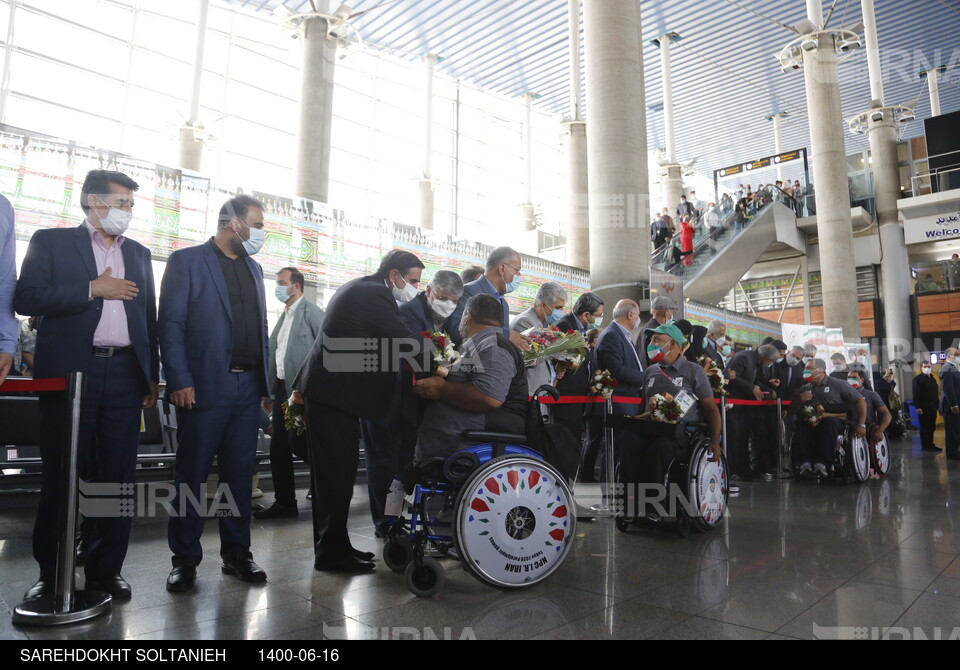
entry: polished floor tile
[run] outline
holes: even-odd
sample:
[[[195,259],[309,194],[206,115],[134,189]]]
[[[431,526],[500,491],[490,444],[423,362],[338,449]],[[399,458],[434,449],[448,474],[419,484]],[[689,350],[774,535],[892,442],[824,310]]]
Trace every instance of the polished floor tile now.
[[[298,519],[252,522],[253,556],[269,575],[267,584],[251,585],[221,574],[216,523],[207,523],[203,539],[205,553],[193,594],[169,594],[163,586],[171,566],[164,518],[136,518],[123,574],[134,588],[133,598],[92,622],[52,628],[16,627],[9,613],[37,576],[31,550],[32,500],[21,496],[0,511],[0,638],[51,640],[114,639],[483,639],[806,639],[822,637],[951,635],[960,615],[960,519],[954,494],[960,491],[960,467],[937,456],[920,452],[915,434],[893,444],[893,469],[886,479],[853,485],[780,481],[746,483],[730,504],[730,514],[717,528],[680,539],[671,529],[618,531],[610,518],[578,524],[566,562],[546,581],[526,589],[503,590],[487,586],[452,559],[442,559],[446,583],[439,595],[421,600],[406,589],[404,576],[387,570],[379,556],[382,544],[374,538],[364,486],[355,487],[349,530],[355,547],[378,553],[376,572],[354,576],[313,570],[311,510],[304,506]]]

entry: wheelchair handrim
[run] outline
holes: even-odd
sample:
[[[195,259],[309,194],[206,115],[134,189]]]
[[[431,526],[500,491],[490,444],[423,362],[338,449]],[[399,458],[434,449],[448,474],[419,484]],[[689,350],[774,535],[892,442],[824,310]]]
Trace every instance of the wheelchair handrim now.
[[[501,588],[514,588],[532,585],[549,577],[562,563],[570,548],[576,521],[573,498],[563,478],[546,462],[520,456],[507,456],[489,461],[471,476],[460,491],[456,508],[455,540],[463,565],[482,580]]]
[[[694,449],[690,462],[689,477],[689,494],[691,502],[695,503],[697,507],[696,521],[699,526],[714,527],[721,521],[725,513],[728,500],[728,477],[725,459],[722,453],[719,460],[711,462],[707,460],[709,452],[703,445]]]

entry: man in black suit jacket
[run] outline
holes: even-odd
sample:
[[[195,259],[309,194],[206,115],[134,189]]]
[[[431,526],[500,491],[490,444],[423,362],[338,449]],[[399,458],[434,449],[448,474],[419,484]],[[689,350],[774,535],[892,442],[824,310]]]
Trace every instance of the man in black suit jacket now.
[[[940,370],[941,392],[940,410],[945,422],[945,443],[946,458],[953,460],[960,460],[960,370],[957,359],[958,349],[951,347],[945,351],[946,359]]]
[[[595,349],[596,370],[608,370],[619,383],[616,392],[616,396],[633,397],[640,397],[643,383],[643,368],[630,334],[639,325],[640,313],[637,303],[628,299],[618,301],[613,311],[613,322],[602,331],[598,339]],[[639,404],[614,403],[613,408],[614,414],[636,415],[639,408]]]
[[[426,341],[401,322],[397,300],[414,298],[424,265],[416,256],[406,251],[394,250],[385,255],[376,274],[351,280],[338,289],[328,306],[322,331],[293,385],[304,397],[310,445],[310,462],[314,488],[313,515],[316,544],[315,569],[328,571],[361,572],[373,569],[372,554],[355,551],[351,545],[347,531],[347,521],[358,463],[361,432],[360,419],[382,419],[394,412],[404,415],[404,403],[413,383],[402,384],[397,394],[397,375],[404,360],[394,360],[402,345],[407,365],[429,370],[421,355]]]
[[[132,217],[133,195],[139,185],[124,173],[94,169],[88,173],[81,190],[81,206],[87,218],[79,228],[39,230],[31,240],[16,289],[14,307],[18,313],[40,317],[34,363],[34,378],[58,378],[77,370],[86,374],[80,421],[79,456],[82,470],[95,482],[133,485],[142,410],[156,406],[159,362],[156,320],[156,301],[150,250],[124,235]],[[24,596],[31,597],[52,593],[57,560],[58,513],[61,491],[61,454],[63,449],[66,402],[62,393],[41,395],[41,454],[43,465],[41,496],[33,537],[34,556],[40,567],[40,579]],[[128,546],[131,517],[87,518],[81,531],[88,549],[85,564],[86,588],[110,592],[114,597],[129,597],[131,589],[120,573]]]
[[[937,409],[940,398],[940,387],[932,375],[932,366],[929,361],[923,361],[921,368],[921,373],[912,380],[913,400],[920,422],[921,449],[927,451],[938,451],[939,449],[934,443],[934,435],[937,417]]]
[[[603,317],[604,301],[597,295],[587,291],[579,297],[574,306],[573,311],[564,316],[557,324],[557,328],[562,331],[573,330],[585,336],[588,330],[598,327]],[[592,350],[585,349],[585,360],[575,372],[568,371],[554,384],[560,395],[575,396],[583,396],[587,395],[591,377],[595,369]],[[585,414],[593,409],[593,405],[571,404],[550,405],[555,421],[564,425],[571,431],[578,445],[582,440]],[[592,473],[596,454],[583,453],[583,466],[580,471],[588,474]]]

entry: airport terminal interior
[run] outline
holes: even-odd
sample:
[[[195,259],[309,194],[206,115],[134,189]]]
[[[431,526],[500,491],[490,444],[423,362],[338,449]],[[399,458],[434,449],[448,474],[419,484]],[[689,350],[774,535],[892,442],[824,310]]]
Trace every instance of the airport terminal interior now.
[[[392,248],[411,252],[424,262],[423,288],[437,271],[483,266],[494,248],[509,244],[523,264],[522,282],[506,299],[512,316],[534,307],[539,287],[554,281],[565,290],[567,311],[587,291],[605,300],[604,326],[611,329],[616,302],[635,299],[646,323],[660,297],[676,302],[674,314],[700,326],[722,321],[735,354],[771,338],[867,365],[899,393],[883,468],[821,481],[801,481],[778,426],[776,467],[722,485],[729,497],[719,523],[687,533],[670,520],[631,525],[613,517],[603,483],[575,483],[576,521],[564,560],[547,578],[526,588],[499,588],[474,577],[456,555],[439,557],[445,583],[437,595],[417,597],[381,557],[384,545],[370,516],[363,456],[348,515],[350,542],[375,556],[376,570],[364,575],[315,571],[307,464],[295,461],[299,518],[252,519],[252,550],[269,580],[253,585],[221,573],[216,519],[207,519],[194,593],[169,593],[168,513],[148,493],[173,481],[177,446],[176,422],[164,408],[144,413],[137,467],[138,501],[123,574],[133,593],[87,621],[24,626],[13,613],[39,574],[31,540],[40,494],[39,410],[32,393],[0,394],[0,639],[39,641],[121,640],[646,639],[960,639],[960,524],[952,491],[960,488],[960,451],[942,417],[926,449],[912,391],[926,361],[938,383],[960,338],[960,10],[959,0],[918,3],[887,0],[198,0],[0,0],[0,191],[14,207],[17,269],[35,232],[83,222],[79,184],[93,168],[122,171],[140,183],[128,236],[149,248],[158,291],[171,253],[210,240],[222,202],[243,193],[263,204],[265,242],[256,259],[264,269],[268,330],[273,333],[285,306],[273,296],[278,272],[293,266],[305,277],[304,298],[324,309],[349,280],[371,274]],[[255,506],[274,502],[267,415],[258,442]]]

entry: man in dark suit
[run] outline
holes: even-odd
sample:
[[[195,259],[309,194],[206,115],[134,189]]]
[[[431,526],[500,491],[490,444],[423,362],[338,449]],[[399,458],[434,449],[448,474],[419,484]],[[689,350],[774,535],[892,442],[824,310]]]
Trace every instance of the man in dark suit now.
[[[643,369],[636,349],[632,341],[632,333],[639,324],[640,316],[639,306],[632,300],[626,299],[618,302],[613,311],[613,322],[602,331],[598,339],[595,349],[596,370],[608,370],[619,383],[616,392],[616,396],[633,397],[640,397],[642,389]],[[613,412],[619,415],[636,415],[639,405],[620,403],[614,403]]]
[[[708,324],[707,328],[706,341],[704,344],[704,353],[713,360],[720,370],[723,370],[725,366],[724,359],[722,352],[723,347],[726,342],[726,325],[721,319],[713,319]]]
[[[573,307],[573,311],[564,316],[557,324],[557,328],[563,332],[573,330],[580,333],[585,337],[589,329],[599,327],[603,317],[604,301],[595,293],[587,292],[579,297]],[[554,384],[560,395],[575,396],[586,396],[595,367],[592,350],[585,349],[585,359],[576,371],[568,371]],[[566,404],[550,405],[555,421],[566,426],[574,436],[578,445],[582,442],[585,416],[596,409],[596,405]],[[591,479],[597,455],[597,451],[589,448],[583,452],[581,471],[588,482]]]
[[[270,443],[270,462],[275,501],[270,507],[252,513],[257,519],[296,518],[299,514],[296,498],[293,459],[294,454],[307,461],[306,437],[287,430],[281,405],[289,398],[289,387],[307,356],[321,330],[324,314],[321,308],[304,297],[304,276],[296,267],[285,267],[278,272],[275,297],[284,303],[284,309],[270,337],[268,364],[269,398],[263,401],[264,410],[271,414],[272,428]]]
[[[263,270],[250,256],[260,250],[264,240],[262,203],[249,196],[240,195],[225,202],[219,213],[217,234],[202,245],[176,251],[169,258],[162,282],[159,318],[160,347],[170,400],[177,408],[179,439],[175,477],[176,495],[172,503],[178,514],[169,519],[168,537],[173,567],[166,584],[169,592],[191,591],[203,554],[200,541],[206,513],[191,501],[205,500],[205,484],[216,455],[220,483],[227,486],[227,516],[219,516],[221,571],[249,582],[264,582],[268,575],[254,562],[250,549],[251,479],[255,469],[261,398],[267,395],[267,339]]]
[[[339,288],[328,305],[322,331],[294,384],[304,398],[310,445],[310,461],[314,488],[313,515],[316,544],[315,568],[322,571],[361,572],[372,570],[371,554],[355,550],[348,539],[347,522],[358,463],[362,419],[380,419],[395,412],[406,419],[407,400],[412,399],[412,379],[398,387],[396,374],[415,365],[421,369],[430,369],[421,355],[427,341],[401,322],[397,301],[413,299],[424,265],[414,254],[394,249],[383,258],[376,274],[351,280]]]
[[[395,403],[391,415],[382,415],[376,419],[361,419],[361,431],[364,447],[367,485],[371,511],[377,537],[385,536],[386,525],[392,520],[384,514],[386,499],[393,479],[407,465],[412,463],[417,439],[417,426],[399,415],[400,403]],[[463,284],[458,274],[447,270],[439,270],[433,276],[425,291],[418,294],[414,299],[399,305],[399,317],[411,333],[434,332],[450,332],[458,328],[449,323],[463,290]],[[397,375],[396,397],[400,397],[403,375]]]
[[[34,378],[64,378],[71,370],[86,373],[80,421],[79,454],[81,471],[89,474],[93,482],[134,484],[141,411],[156,406],[158,367],[156,303],[150,250],[124,235],[131,219],[136,182],[121,172],[95,170],[88,172],[79,196],[86,219],[79,228],[38,230],[30,242],[15,294],[14,306],[18,313],[40,317],[34,363]],[[66,404],[63,394],[43,394],[40,399],[41,426],[42,488],[33,539],[34,556],[40,567],[40,579],[24,597],[52,594],[57,558],[58,513],[61,491],[61,455],[63,447]],[[132,589],[120,574],[129,541],[131,518],[86,518],[82,530],[88,553],[85,562],[86,588],[106,591],[117,597],[129,597]]]
[[[780,353],[774,344],[765,344],[754,350],[750,349],[739,352],[732,357],[726,371],[729,376],[728,389],[732,400],[764,400],[764,392],[776,392],[761,379],[761,367],[765,370],[767,380],[772,378],[770,374]],[[751,481],[749,444],[752,436],[756,438],[759,433],[757,424],[754,420],[756,413],[751,411],[753,406],[734,406],[727,410],[727,455],[731,481]],[[757,442],[754,450],[759,456],[761,448],[768,446]]]
[[[960,460],[960,370],[957,359],[958,349],[951,347],[945,351],[946,359],[940,370],[941,392],[940,411],[944,419],[945,426],[946,458],[952,460]]]
[[[506,294],[517,290],[522,282],[521,261],[520,254],[508,246],[495,248],[488,257],[484,274],[474,281],[465,283],[461,299],[449,322],[454,326],[450,336],[458,347],[462,342],[459,327],[467,300],[474,295],[485,293],[498,299],[501,305],[503,320],[503,334],[522,351],[530,350],[529,338],[510,328],[509,307],[505,298]]]
[[[932,366],[929,361],[923,361],[921,368],[921,373],[913,379],[913,400],[920,422],[921,449],[925,451],[939,451],[939,447],[934,444],[934,435],[937,418],[937,410],[940,398],[940,389],[936,380],[932,375]]]

